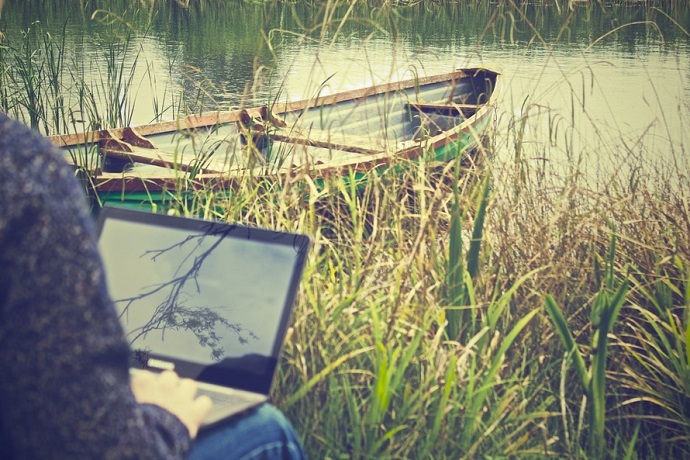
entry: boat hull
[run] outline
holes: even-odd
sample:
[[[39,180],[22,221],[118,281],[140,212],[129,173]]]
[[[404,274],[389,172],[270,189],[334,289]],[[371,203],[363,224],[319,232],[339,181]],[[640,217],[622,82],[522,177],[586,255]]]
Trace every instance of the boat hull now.
[[[187,117],[181,120],[137,127],[97,131],[67,136],[53,136],[52,141],[65,152],[65,157],[88,175],[87,184],[96,204],[158,210],[180,200],[186,200],[200,190],[227,194],[248,177],[263,179],[288,175],[307,174],[318,180],[336,176],[363,175],[373,170],[380,170],[400,162],[421,160],[446,162],[470,156],[485,135],[494,117],[500,85],[498,72],[474,67],[450,73],[373,86],[316,98],[264,107]]]

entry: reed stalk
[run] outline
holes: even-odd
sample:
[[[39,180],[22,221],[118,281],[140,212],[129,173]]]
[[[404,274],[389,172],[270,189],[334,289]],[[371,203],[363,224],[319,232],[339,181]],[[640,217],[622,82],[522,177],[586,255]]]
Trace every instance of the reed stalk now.
[[[476,278],[479,262],[483,231],[486,213],[490,192],[490,177],[488,173],[477,186],[474,193],[476,195],[474,223],[468,250],[465,258],[462,236],[463,228],[463,215],[467,215],[469,209],[462,211],[456,180],[453,190],[454,201],[451,215],[450,240],[448,259],[448,267],[446,271],[447,300],[449,307],[446,314],[448,322],[448,335],[450,339],[459,339],[462,329],[470,336],[476,334],[476,314],[472,308],[468,308],[468,302],[472,288],[472,280]]]
[[[616,285],[615,273],[616,237],[613,231],[609,251],[606,261],[603,279],[600,284],[600,289],[595,296],[590,315],[592,333],[591,346],[591,365],[586,367],[585,360],[562,313],[561,309],[551,295],[546,297],[545,308],[568,354],[572,356],[574,366],[588,403],[590,424],[589,449],[591,458],[606,458],[606,450],[605,426],[606,420],[606,371],[610,332],[626,299],[630,281],[625,279]],[[599,277],[598,270],[595,276]]]

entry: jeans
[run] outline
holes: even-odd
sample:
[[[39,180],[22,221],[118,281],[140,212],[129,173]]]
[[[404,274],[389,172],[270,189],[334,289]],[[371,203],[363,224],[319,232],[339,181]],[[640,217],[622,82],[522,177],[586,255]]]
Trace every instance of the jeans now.
[[[286,459],[303,460],[305,456],[301,443],[293,428],[281,412],[269,404],[264,404],[245,414],[230,419],[206,430],[202,430],[195,441],[189,457],[190,460],[241,459],[243,460],[260,459]]]

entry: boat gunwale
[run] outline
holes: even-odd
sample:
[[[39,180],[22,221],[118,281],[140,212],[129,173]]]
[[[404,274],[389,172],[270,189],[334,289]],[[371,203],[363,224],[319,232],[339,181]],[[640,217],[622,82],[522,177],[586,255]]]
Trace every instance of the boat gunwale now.
[[[72,134],[61,134],[49,136],[51,140],[57,147],[68,147],[83,144],[97,143],[111,134],[121,135],[126,129],[132,129],[142,136],[146,136],[195,129],[240,121],[243,109],[252,117],[259,117],[261,113],[261,107],[244,109],[240,108],[227,111],[213,112],[201,115],[192,114],[180,119],[132,127],[112,128]],[[466,69],[459,69],[452,72],[408,79],[339,92],[332,94],[283,103],[278,103],[271,106],[271,111],[275,115],[322,106],[333,105],[346,101],[362,99],[375,95],[398,91],[403,89],[460,79],[473,73],[486,72],[499,76],[500,72],[480,67]]]

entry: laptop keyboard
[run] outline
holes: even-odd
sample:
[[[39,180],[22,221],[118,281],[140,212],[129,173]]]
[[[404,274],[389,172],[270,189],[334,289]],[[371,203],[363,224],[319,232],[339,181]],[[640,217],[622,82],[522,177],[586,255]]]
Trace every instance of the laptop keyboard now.
[[[235,393],[231,394],[216,392],[207,390],[199,389],[197,395],[205,395],[209,397],[215,405],[225,405],[239,403],[243,402],[248,400],[248,398],[239,393]]]

